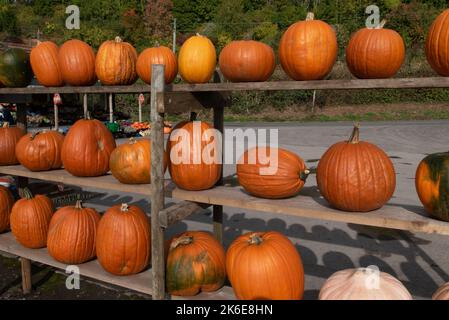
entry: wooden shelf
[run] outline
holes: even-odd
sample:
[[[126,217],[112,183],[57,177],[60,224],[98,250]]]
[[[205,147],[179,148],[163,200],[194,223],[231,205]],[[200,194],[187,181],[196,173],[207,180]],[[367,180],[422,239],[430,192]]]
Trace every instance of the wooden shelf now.
[[[305,81],[279,81],[236,83],[217,83],[195,84],[181,84],[167,85],[164,92],[207,92],[230,91],[248,91],[252,90],[261,91],[286,90],[309,90],[332,89],[393,89],[416,88],[444,88],[449,87],[449,78],[445,77],[425,77],[421,78],[405,78],[383,79],[347,79],[327,80]],[[127,94],[142,93],[150,93],[151,89],[150,85],[133,85],[131,86],[100,86],[78,87],[64,86],[66,87],[50,87],[32,86],[25,88],[0,88],[0,94],[23,94],[86,93],[90,94],[109,93]]]
[[[115,276],[105,271],[99,264],[97,260],[92,260],[92,261],[79,265],[80,274],[83,276],[121,287],[130,289],[145,294],[152,295],[152,273],[150,269],[138,274],[129,276]],[[67,265],[55,261],[48,253],[47,248],[37,249],[28,249],[17,243],[12,233],[0,234],[0,251],[1,251],[44,264],[60,269],[66,270]]]
[[[423,208],[403,205],[387,205],[380,209],[369,213],[359,213],[339,211],[328,207],[327,202],[320,197],[314,197],[306,195],[300,195],[290,199],[274,200],[263,199],[250,196],[239,186],[225,186],[203,191],[186,191],[178,188],[167,179],[165,196],[170,198],[208,204],[220,205],[263,212],[317,219],[404,230],[414,232],[433,233],[445,235],[449,235],[449,223],[433,219],[427,216]],[[0,173],[68,184],[87,187],[151,196],[151,185],[127,185],[119,183],[111,175],[93,178],[84,178],[74,177],[63,170],[44,172],[31,172],[21,166],[11,166],[7,167],[0,167]]]

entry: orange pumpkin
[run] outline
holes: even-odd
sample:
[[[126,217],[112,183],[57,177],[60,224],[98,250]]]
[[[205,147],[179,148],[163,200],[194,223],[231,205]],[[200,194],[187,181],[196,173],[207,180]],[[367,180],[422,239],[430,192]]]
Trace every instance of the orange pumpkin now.
[[[10,222],[12,232],[19,243],[26,247],[35,249],[45,247],[47,244],[47,237],[50,221],[54,212],[53,202],[47,197],[42,195],[36,195],[34,198],[29,190],[23,190],[24,197],[15,203],[11,211]]]
[[[336,143],[328,149],[319,162],[317,169],[317,182],[320,192],[323,196],[331,205],[340,210],[349,211],[365,212],[374,210],[383,206],[392,196],[395,190],[396,178],[393,164],[385,152],[378,147],[368,142],[359,140],[359,127],[356,125],[349,140]]]
[[[289,300],[302,299],[304,291],[304,272],[301,258],[295,247],[288,238],[280,233],[271,231],[273,232],[253,233],[255,232],[248,233],[237,238],[229,247],[226,256],[226,268],[229,279],[235,294],[238,299],[250,300]]]
[[[14,165],[19,163],[17,158],[15,152],[16,145],[20,138],[25,135],[25,131],[20,128],[16,127],[9,127],[9,123],[5,122],[1,128],[0,126],[0,166]]]
[[[220,54],[219,59],[220,70],[227,79],[233,82],[255,82],[268,80],[273,73],[275,68],[275,55],[273,49],[269,46],[261,42],[251,40],[247,41],[233,41],[224,47]]]
[[[96,256],[96,237],[98,225],[101,217],[95,209],[82,207],[81,201],[77,201],[75,207],[63,207],[56,212],[50,222],[47,245],[49,254],[56,260],[62,263],[69,264],[80,264],[88,261],[92,259]]]
[[[183,80],[189,83],[207,83],[211,78],[215,70],[216,64],[216,51],[214,45],[207,37],[198,34],[186,40],[179,51],[178,62],[179,72]]]
[[[150,158],[151,150],[151,141],[147,139],[136,140],[132,138],[128,142],[119,146],[111,153],[110,162],[110,167],[112,175],[120,182],[126,184],[146,184],[151,182],[151,162]],[[165,153],[164,156],[164,172],[167,166],[167,158]]]
[[[281,64],[285,72],[294,80],[316,80],[323,79],[332,69],[337,57],[338,46],[335,32],[329,24],[319,20],[314,20],[314,13],[309,13],[305,21],[297,22],[289,27],[282,37],[279,46],[279,56]]]
[[[222,165],[220,156],[222,147],[218,142],[217,138],[211,130],[213,128],[205,122],[198,121],[192,122],[183,121],[177,124],[171,133],[167,142],[167,151],[170,157],[168,166],[171,177],[175,184],[182,189],[195,191],[208,189],[213,187],[220,178]]]
[[[433,300],[449,300],[449,282],[443,285],[433,294],[432,299]]]
[[[428,61],[431,66],[439,75],[444,76],[449,76],[449,9],[445,9],[436,19],[430,27],[426,41],[425,50],[426,56]]]
[[[53,169],[58,169],[62,167],[61,153],[64,137],[62,134],[56,131],[43,131],[45,132],[29,133],[20,139],[16,146],[16,157],[23,166],[32,171],[45,171]]]
[[[376,28],[365,28],[358,31],[352,36],[346,50],[346,59],[348,67],[352,74],[358,78],[365,79],[390,78],[396,74],[405,60],[405,46],[402,37],[394,30],[383,28],[385,20]]]
[[[165,65],[165,73],[164,75],[166,84],[172,83],[176,76],[178,71],[178,69],[176,57],[172,50],[164,46],[156,46],[158,47],[149,48],[145,49],[139,56],[137,62],[137,72],[140,78],[141,79],[148,84],[151,84],[151,66],[154,64],[160,64]]]
[[[58,87],[64,85],[64,81],[62,75],[61,69],[59,65],[58,56],[59,49],[57,45],[53,42],[49,41],[44,41],[46,42],[41,42],[35,47],[31,50],[30,57],[30,61],[32,69],[37,79],[41,85],[49,87]]]
[[[116,145],[114,138],[106,126],[98,120],[79,120],[70,128],[62,147],[61,156],[63,164],[66,170],[74,176],[89,177],[100,176],[106,174],[109,170],[109,162],[110,156]]]
[[[95,54],[92,48],[87,43],[74,39],[66,42],[59,48],[58,58],[59,64],[64,82],[72,86],[88,86],[92,85],[96,82],[95,65]]]
[[[135,274],[140,272],[147,267],[151,253],[151,245],[150,224],[146,215],[139,207],[122,204],[108,209],[100,221],[97,232],[96,246],[96,250],[98,261],[106,271],[116,275],[126,275]]]
[[[195,231],[186,232],[172,239],[169,243],[169,248],[166,267],[166,276],[167,290],[170,294],[178,296],[192,296],[197,294],[201,291],[208,292],[216,291],[222,287],[224,283],[226,275],[225,268],[225,251],[219,242],[209,232]]]
[[[0,186],[0,233],[4,232],[5,231],[9,228],[10,224],[10,215],[14,204],[14,200],[13,196],[9,190],[9,189],[3,186]]]
[[[267,147],[257,147],[246,151],[237,164],[237,174],[240,185],[249,193],[258,197],[273,199],[290,197],[296,195],[302,188],[308,175],[310,172],[306,167],[303,160],[295,154],[287,150]]]
[[[132,85],[137,79],[136,65],[137,59],[137,52],[131,44],[122,41],[121,37],[116,37],[114,41],[105,41],[100,47],[97,53],[95,64],[96,75],[103,85]]]

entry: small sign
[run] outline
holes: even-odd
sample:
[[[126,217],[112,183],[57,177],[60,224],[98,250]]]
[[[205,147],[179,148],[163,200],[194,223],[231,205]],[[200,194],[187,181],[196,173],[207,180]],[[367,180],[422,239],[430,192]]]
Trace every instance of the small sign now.
[[[145,96],[142,94],[140,94],[138,98],[139,104],[142,105],[144,104],[145,100]]]
[[[62,100],[59,94],[57,93],[55,93],[53,99],[54,105],[60,105],[62,104]]]

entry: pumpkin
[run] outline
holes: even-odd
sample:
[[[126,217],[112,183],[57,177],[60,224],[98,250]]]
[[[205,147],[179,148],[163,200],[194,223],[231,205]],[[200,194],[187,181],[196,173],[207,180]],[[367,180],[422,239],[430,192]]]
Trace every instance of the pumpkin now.
[[[284,70],[293,80],[317,80],[325,78],[327,74],[329,74],[332,69],[337,57],[338,46],[335,32],[331,26],[324,22],[319,20],[314,20],[314,13],[309,13],[305,21],[296,22],[288,28],[281,38],[279,46],[279,59]]]
[[[10,216],[12,208],[14,204],[14,200],[13,196],[9,190],[9,189],[3,186],[0,186],[0,233],[1,233],[5,231],[9,228],[10,224]]]
[[[32,171],[45,171],[53,169],[58,169],[62,167],[61,153],[64,137],[62,134],[56,131],[45,131],[43,132],[30,133],[22,137],[16,145],[16,157],[23,166]]]
[[[80,264],[88,261],[92,259],[96,256],[96,237],[98,225],[101,217],[95,209],[82,207],[81,201],[77,201],[75,207],[68,206],[60,209],[56,212],[50,222],[47,244],[49,254],[56,260],[62,263],[69,264]]]
[[[13,48],[7,50],[0,54],[0,81],[4,86],[9,87],[27,87],[31,82],[33,77],[33,73],[30,65],[29,56],[23,49]]]
[[[32,69],[37,79],[41,85],[49,87],[58,87],[64,85],[64,81],[62,75],[61,69],[59,65],[58,56],[59,49],[57,45],[53,42],[49,41],[44,41],[46,42],[41,42],[35,47],[31,50],[30,57],[30,61]]]
[[[389,274],[369,268],[357,268],[353,269],[348,269],[336,272],[330,278],[326,280],[319,293],[319,300],[412,300],[412,296],[400,281]]]
[[[151,182],[151,163],[150,159],[151,149],[151,141],[147,139],[136,140],[132,137],[129,142],[119,146],[111,153],[110,160],[110,169],[113,176],[122,183],[127,184],[147,184]],[[165,153],[164,156],[164,172],[167,166],[167,158]]]
[[[12,232],[19,243],[28,248],[36,249],[45,247],[47,244],[47,237],[50,221],[54,212],[53,203],[48,197],[41,195],[36,195],[34,198],[29,190],[25,189],[21,192],[23,193],[23,198],[17,201],[12,208],[10,219],[10,224]]]
[[[328,149],[319,162],[317,169],[317,182],[320,193],[331,205],[338,209],[346,211],[366,212],[381,208],[392,196],[395,189],[396,180],[394,167],[392,162],[382,149],[371,143],[359,140],[359,127],[356,125],[349,140],[336,143]]]
[[[219,242],[209,232],[195,231],[186,232],[172,239],[169,243],[169,249],[167,257],[166,274],[167,291],[171,294],[177,296],[192,296],[197,294],[201,291],[208,292],[216,291],[222,287],[224,283],[226,275],[225,266],[225,251]]]
[[[97,229],[96,250],[98,261],[105,270],[115,275],[126,275],[135,274],[140,272],[147,267],[151,253],[151,247],[150,224],[146,215],[139,207],[122,204],[109,208],[101,219]]]
[[[16,156],[15,151],[16,145],[20,138],[25,135],[25,131],[23,129],[16,127],[9,127],[9,123],[5,122],[1,128],[0,126],[0,166],[14,165],[19,163]]]
[[[445,221],[449,221],[449,152],[445,152],[428,155],[422,160],[418,166],[415,177],[415,185],[419,198],[427,212],[433,217]]]
[[[88,86],[92,85],[96,82],[95,65],[95,54],[92,48],[86,43],[77,39],[73,39],[66,42],[61,46],[58,55],[59,64],[64,82],[72,86]]]
[[[219,56],[219,61],[220,69],[225,77],[232,82],[255,82],[268,80],[273,73],[275,68],[275,55],[273,49],[269,46],[261,42],[251,40],[247,41],[233,41],[224,47]]]
[[[449,9],[445,9],[436,19],[430,27],[426,41],[425,47],[425,51],[427,59],[430,65],[439,75],[444,76],[449,76],[449,43],[448,45],[449,37]]]
[[[432,297],[432,300],[449,300],[449,282],[442,286],[436,291]]]
[[[217,183],[221,176],[222,160],[220,157],[222,145],[219,145],[217,136],[212,131],[212,127],[205,122],[198,121],[190,122],[184,121],[176,125],[170,135],[167,142],[167,151],[170,155],[168,166],[171,177],[174,183],[182,189],[194,191],[210,189]]]
[[[207,83],[211,78],[215,70],[216,64],[216,51],[214,45],[207,37],[198,34],[186,40],[179,51],[178,60],[179,72],[183,80],[189,83]]]
[[[110,156],[116,145],[114,138],[111,133],[103,123],[97,120],[86,120],[82,119],[77,121],[69,130],[63,144],[61,154],[62,161],[65,168],[68,172],[75,176],[88,177],[100,176],[106,174],[109,170],[109,162]]]
[[[131,44],[122,41],[121,37],[116,37],[114,41],[107,41],[102,44],[97,52],[95,66],[96,75],[103,85],[132,85],[137,79],[136,64],[138,55],[136,49]]]
[[[304,272],[301,258],[295,247],[288,238],[278,232],[271,231],[269,232],[252,232],[238,237],[229,247],[226,256],[226,268],[229,280],[237,298],[247,300],[289,300],[302,299],[304,291]]]
[[[385,19],[377,28],[364,28],[356,32],[351,38],[346,50],[346,59],[348,67],[352,74],[358,78],[365,79],[390,78],[396,74],[405,60],[405,47],[404,42],[400,34],[393,30],[384,28],[385,23]]]
[[[164,46],[156,46],[158,47],[149,48],[145,49],[139,56],[137,62],[137,72],[140,78],[141,79],[148,84],[151,84],[151,69],[153,64],[160,64],[165,65],[165,74],[164,72],[165,83],[168,84],[172,83],[176,76],[178,71],[177,60],[175,54],[168,48]]]
[[[250,194],[259,197],[273,199],[290,197],[295,195],[301,190],[310,171],[306,167],[303,160],[294,153],[287,150],[267,147],[257,147],[246,151],[237,164],[237,174],[240,185]]]

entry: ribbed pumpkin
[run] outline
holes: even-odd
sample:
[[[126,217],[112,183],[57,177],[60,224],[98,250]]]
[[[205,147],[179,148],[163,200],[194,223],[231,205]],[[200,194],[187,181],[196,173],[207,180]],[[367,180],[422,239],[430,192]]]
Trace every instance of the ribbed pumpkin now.
[[[62,263],[69,264],[80,264],[88,261],[92,259],[96,256],[96,237],[98,225],[101,217],[95,209],[82,207],[81,201],[77,201],[75,207],[63,207],[56,212],[51,220],[49,228],[47,245],[49,254],[56,260]]]
[[[74,176],[89,177],[100,176],[106,174],[109,170],[109,162],[110,156],[116,145],[114,138],[111,133],[104,124],[97,120],[78,120],[70,129],[64,141],[62,148],[61,156],[63,164],[66,170]]]
[[[13,196],[9,190],[9,189],[3,186],[0,186],[0,233],[4,232],[5,231],[9,228],[10,224],[10,215],[14,204],[14,200]]]
[[[415,177],[415,185],[419,198],[427,212],[432,216],[440,220],[449,221],[449,152],[428,155],[421,161],[417,169]]]
[[[151,150],[151,141],[148,139],[144,139],[136,140],[132,137],[129,142],[119,146],[111,153],[110,160],[110,169],[113,176],[122,183],[127,184],[147,184],[151,182],[151,156],[150,158]],[[167,158],[165,153],[164,156],[164,172],[167,166]]]
[[[378,147],[368,142],[363,141],[359,141],[359,127],[356,125],[349,140],[336,143],[328,149],[319,162],[317,169],[317,183],[321,194],[331,205],[338,209],[346,211],[366,212],[380,208],[391,198],[395,190],[396,178],[393,164],[385,152]]]
[[[147,215],[138,207],[121,204],[108,209],[100,221],[97,232],[96,247],[97,258],[99,262],[106,271],[116,275],[126,275],[135,274],[140,272],[147,267],[150,258],[151,250],[151,243],[150,226]]]
[[[59,64],[64,81],[66,83],[72,86],[88,86],[92,85],[96,82],[95,65],[95,54],[92,48],[87,43],[74,39],[66,42],[59,48],[58,58]]]
[[[269,45],[257,41],[250,40],[246,41],[233,41],[224,47],[220,54],[219,59],[220,70],[227,79],[233,82],[255,82],[268,80],[273,73],[275,68],[275,55],[273,50]]]
[[[23,49],[12,48],[7,50],[0,54],[0,83],[7,87],[27,87],[31,82],[33,77],[33,73],[30,65],[29,56]]]
[[[290,197],[296,195],[302,188],[309,173],[302,159],[294,153],[287,150],[267,147],[257,147],[246,151],[237,164],[237,174],[240,185],[249,193],[258,197],[273,199]]]
[[[386,273],[368,268],[356,268],[354,269],[348,269],[334,273],[324,284],[321,289],[319,295],[319,300],[412,300],[412,296],[400,281],[394,277]]]
[[[136,65],[137,61],[137,51],[131,44],[122,41],[121,37],[116,37],[114,41],[107,41],[102,44],[99,49],[96,56],[95,69],[98,78],[103,85],[132,85],[137,79]]]
[[[237,238],[230,246],[226,254],[226,270],[233,289],[235,294],[238,299],[250,300],[289,300],[302,299],[304,291],[304,272],[301,258],[295,247],[288,238],[278,232],[271,231],[269,232],[254,232],[248,233]]]
[[[19,243],[26,247],[35,249],[45,247],[47,244],[47,237],[50,221],[54,212],[53,202],[47,197],[42,195],[36,195],[34,198],[29,190],[26,189],[22,191],[23,193],[23,198],[17,201],[12,208],[10,219],[10,224],[12,232]]]
[[[358,78],[365,79],[388,78],[393,77],[399,70],[405,59],[405,47],[404,42],[400,34],[393,30],[383,28],[386,22],[385,19],[377,28],[364,28],[356,32],[351,38],[346,50],[346,59],[348,67],[352,74]]]
[[[189,83],[205,83],[210,80],[215,70],[216,64],[216,51],[214,45],[207,37],[198,34],[191,37],[185,41],[180,50],[178,57],[178,62],[179,72],[183,80]]]
[[[297,22],[289,27],[282,37],[279,46],[279,56],[281,64],[285,72],[294,80],[317,80],[322,79],[331,71],[336,60],[338,47],[336,33],[329,24],[319,20],[314,20],[314,13],[309,13],[305,21]]]
[[[160,64],[165,65],[165,73],[164,75],[166,84],[172,83],[176,76],[178,71],[177,60],[175,55],[172,50],[167,47],[163,46],[156,46],[158,47],[149,48],[145,49],[139,56],[137,62],[137,72],[140,78],[141,79],[148,84],[151,84],[151,66],[154,64]]]
[[[25,131],[20,128],[16,127],[9,127],[9,123],[5,122],[0,129],[0,166],[14,165],[19,163],[16,156],[15,151],[16,146],[17,142],[21,139],[21,137],[25,135]]]
[[[432,300],[449,300],[449,282],[442,286],[436,291],[432,297]]]
[[[174,238],[170,241],[166,267],[166,277],[167,289],[170,294],[178,296],[192,296],[197,294],[201,291],[208,292],[216,291],[222,287],[226,278],[225,263],[225,251],[219,242],[209,232],[195,231],[186,232]]]
[[[449,76],[449,9],[445,9],[436,19],[431,26],[429,30],[426,42],[425,49],[426,56],[428,61],[431,66],[439,75],[444,76]]]
[[[210,132],[211,126],[205,122],[198,121],[192,122],[183,121],[176,125],[171,133],[167,142],[167,151],[170,158],[168,166],[171,177],[174,183],[182,189],[195,191],[209,189],[213,187],[221,177],[221,160],[218,152],[222,146],[218,144],[217,138]]]
[[[64,136],[60,133],[56,131],[44,131],[42,132],[30,133],[22,137],[16,145],[16,157],[23,166],[32,171],[47,171],[53,169],[57,169],[62,168],[61,151],[64,140]]]
[[[44,41],[46,42],[41,42],[35,47],[31,50],[30,57],[30,61],[32,69],[37,79],[41,85],[49,87],[58,87],[64,85],[61,69],[59,65],[58,56],[59,49],[57,45],[53,42],[49,41]]]

